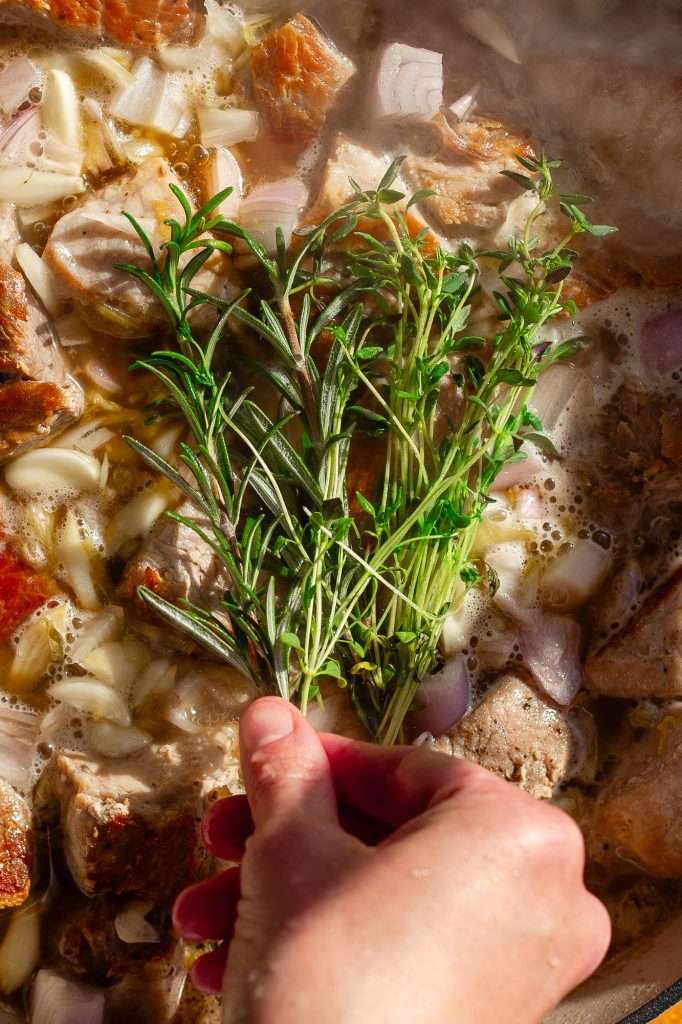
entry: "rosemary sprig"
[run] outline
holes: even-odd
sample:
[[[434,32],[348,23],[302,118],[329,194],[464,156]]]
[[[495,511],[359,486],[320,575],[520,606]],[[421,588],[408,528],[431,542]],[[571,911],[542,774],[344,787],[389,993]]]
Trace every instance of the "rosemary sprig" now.
[[[399,739],[422,678],[436,667],[444,617],[470,586],[486,585],[486,568],[470,562],[473,539],[493,481],[505,464],[516,459],[521,440],[542,427],[526,405],[538,376],[553,361],[575,351],[572,342],[543,351],[539,332],[550,319],[576,308],[560,294],[575,257],[570,241],[584,230],[603,235],[608,229],[590,224],[581,208],[585,196],[558,197],[568,225],[564,239],[551,250],[541,251],[532,229],[556,195],[551,173],[557,162],[518,158],[527,173],[511,176],[538,197],[524,234],[501,251],[476,253],[467,244],[450,253],[436,245],[426,228],[413,238],[394,186],[400,161],[393,164],[375,191],[354,186],[354,197],[317,227],[299,235],[288,253],[281,233],[273,256],[240,226],[212,215],[227,194],[218,195],[196,213],[177,188],[186,221],[168,221],[172,239],[156,254],[138,222],[129,217],[148,251],[150,269],[123,266],[159,298],[175,334],[175,344],[133,364],[154,373],[164,386],[168,404],[184,413],[193,441],[179,449],[182,474],[133,438],[128,441],[152,468],[166,475],[196,506],[202,520],[181,519],[209,544],[226,567],[231,583],[219,608],[175,607],[143,587],[139,593],[160,615],[263,686],[307,708],[325,678],[350,688],[356,710],[370,731],[385,743]],[[227,237],[236,240],[254,256],[262,280],[229,304],[194,287],[196,276],[214,251],[231,252]],[[490,337],[471,336],[467,328],[483,265],[497,267],[501,288],[494,293],[499,325]],[[353,457],[370,435],[383,448],[383,468],[371,493],[353,492]],[[262,343],[263,393],[240,384],[239,325]],[[208,338],[200,339],[191,327],[194,309],[210,304],[218,320]],[[279,394],[278,414],[267,413],[262,393]],[[442,397],[454,394],[456,410],[448,414]]]

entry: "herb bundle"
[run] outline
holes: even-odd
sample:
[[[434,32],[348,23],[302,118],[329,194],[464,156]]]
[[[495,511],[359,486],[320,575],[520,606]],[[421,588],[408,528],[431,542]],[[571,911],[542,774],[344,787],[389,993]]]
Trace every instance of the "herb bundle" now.
[[[445,617],[471,586],[489,585],[486,569],[470,560],[473,539],[493,481],[502,468],[519,457],[519,442],[543,429],[526,405],[534,384],[546,366],[576,350],[572,341],[546,350],[538,333],[551,318],[576,309],[560,295],[576,254],[569,247],[575,234],[609,230],[589,223],[581,207],[586,197],[559,197],[568,225],[562,242],[545,252],[533,236],[533,226],[555,196],[551,161],[519,158],[527,173],[511,175],[538,198],[522,239],[510,238],[504,251],[477,253],[465,243],[454,253],[438,247],[428,229],[410,232],[408,210],[425,195],[419,192],[408,201],[394,186],[400,163],[396,161],[374,191],[364,191],[352,182],[355,196],[318,226],[298,235],[288,252],[281,234],[273,257],[241,227],[214,214],[229,191],[216,196],[195,214],[181,189],[172,188],[184,211],[186,222],[168,221],[171,238],[157,254],[135,218],[128,217],[146,246],[151,268],[121,267],[147,285],[165,308],[176,343],[133,364],[154,373],[164,386],[164,407],[183,413],[193,442],[181,445],[182,473],[132,437],[128,442],[151,467],[167,476],[197,507],[196,519],[167,513],[195,531],[221,559],[232,582],[219,607],[174,606],[143,586],[138,593],[163,617],[268,691],[298,702],[304,712],[327,678],[349,687],[356,710],[373,736],[386,743],[399,739],[422,678],[439,666],[438,645]],[[194,288],[195,277],[215,250],[231,252],[230,238],[255,258],[257,284],[229,303]],[[497,328],[484,338],[467,327],[483,266],[498,271]],[[264,388],[245,387],[240,381],[240,337],[245,331],[262,344]],[[374,487],[355,490],[353,466],[369,435],[382,456]],[[216,307],[217,322],[209,337],[201,340],[192,329],[192,312],[206,304]],[[277,413],[268,412],[262,394],[278,395]]]

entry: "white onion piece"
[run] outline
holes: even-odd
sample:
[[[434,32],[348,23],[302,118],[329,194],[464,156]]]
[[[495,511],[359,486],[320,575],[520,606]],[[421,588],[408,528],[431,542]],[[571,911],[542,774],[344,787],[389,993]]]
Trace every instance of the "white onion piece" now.
[[[419,687],[414,705],[417,710],[411,716],[411,722],[415,729],[421,732],[429,732],[435,736],[442,734],[456,725],[469,709],[471,697],[471,685],[464,657],[460,655],[448,661],[440,671],[423,679]]]
[[[239,209],[239,223],[269,252],[276,251],[276,236],[278,227],[283,231],[285,245],[289,245],[294,230],[298,223],[301,210],[307,202],[308,192],[304,185],[296,178],[289,178],[256,186],[242,202]]]
[[[676,309],[647,319],[641,330],[640,357],[644,368],[655,373],[667,374],[682,369],[682,309]]]
[[[114,555],[127,543],[147,533],[172,502],[172,490],[162,482],[158,486],[148,489],[137,495],[113,516],[107,528],[107,547],[109,555]]]
[[[57,316],[62,306],[62,301],[54,273],[50,267],[35,251],[28,243],[20,243],[15,250],[15,257],[18,264],[32,288],[51,317]]]
[[[82,110],[85,117],[99,127],[108,152],[114,161],[119,163],[125,160],[124,148],[111,119],[105,115],[100,103],[91,97],[86,97],[82,102]]]
[[[177,450],[177,446],[180,439],[184,434],[186,427],[184,423],[176,423],[164,430],[156,436],[149,446],[154,452],[166,461],[172,460]]]
[[[205,0],[207,32],[211,38],[222,45],[233,55],[244,47],[244,35],[241,21],[233,11],[214,0]]]
[[[104,992],[72,980],[52,970],[42,968],[36,976],[32,991],[30,1024],[103,1024],[104,1019],[105,999]]]
[[[98,754],[112,759],[129,757],[143,749],[151,743],[152,738],[149,734],[134,726],[125,727],[109,721],[99,721],[91,723],[89,727],[87,736],[90,747]],[[145,941],[157,941],[151,939]]]
[[[459,122],[465,121],[474,111],[476,108],[480,91],[480,84],[476,84],[470,90],[459,97],[449,106],[449,110]]]
[[[569,705],[578,693],[582,684],[580,649],[581,645],[581,629],[578,623],[571,617],[537,611],[520,632],[520,645],[525,664],[542,691],[558,704]]]
[[[221,145],[227,147],[243,142],[255,140],[259,135],[260,121],[258,112],[254,110],[233,108],[223,109],[200,107],[197,113],[202,144],[208,148]]]
[[[108,394],[113,395],[121,392],[122,388],[121,382],[112,373],[105,360],[93,357],[85,365],[84,370],[85,374],[91,382],[102,391]]]
[[[31,89],[41,84],[41,74],[32,62],[27,58],[22,56],[10,62],[0,74],[0,110],[7,115],[12,115],[27,98]]]
[[[569,365],[560,363],[549,368],[541,377],[533,392],[529,405],[531,409],[540,419],[545,431],[550,432],[555,428],[563,412],[580,385],[586,381],[586,376],[585,372]]]
[[[240,166],[231,151],[223,146],[216,146],[212,151],[207,170],[207,192],[211,197],[228,188],[234,189],[232,193],[218,208],[216,212],[226,219],[232,220],[237,216],[243,192],[242,185],[242,176]]]
[[[70,76],[61,70],[52,69],[47,72],[42,108],[44,124],[50,136],[71,152],[71,160],[82,160],[80,110],[79,103],[74,84]]]
[[[91,541],[83,539],[74,508],[68,507],[57,545],[57,553],[61,566],[60,574],[73,591],[80,607],[90,612],[100,607],[100,602],[93,573],[93,559],[94,553]]]
[[[57,447],[33,450],[14,459],[5,470],[5,482],[14,490],[30,494],[37,494],[61,490],[92,491],[98,489],[100,468],[97,458],[79,452]]]
[[[151,156],[162,156],[164,151],[162,147],[156,142],[150,139],[142,138],[137,138],[125,142],[122,147],[125,159],[130,162],[136,164],[140,164]]]
[[[33,147],[42,145],[40,138],[40,133],[42,129],[42,121],[40,110],[36,107],[29,107],[18,112],[0,132],[0,161],[5,165],[26,164],[34,158]]]
[[[130,726],[130,715],[125,701],[115,690],[93,677],[85,676],[66,680],[53,684],[48,690],[50,696],[98,719],[102,718],[121,726]]]
[[[135,684],[132,700],[132,705],[135,709],[152,698],[157,698],[161,699],[167,696],[172,692],[177,670],[177,666],[173,664],[169,658],[157,658],[151,662],[139,676]]]
[[[20,988],[30,977],[38,965],[41,953],[40,925],[41,907],[39,902],[34,902],[14,913],[0,945],[0,991],[4,994],[8,995]]]
[[[86,187],[82,178],[78,175],[35,169],[24,165],[11,167],[5,166],[0,167],[0,195],[4,201],[14,203],[19,206],[33,206],[37,204],[49,203],[82,193]]]
[[[494,545],[485,554],[485,562],[496,574],[499,584],[493,600],[500,609],[516,621],[521,623],[531,621],[534,614],[532,607],[537,596],[537,578],[535,574],[527,574],[527,553],[525,543],[513,541]]]
[[[554,560],[542,578],[543,602],[555,608],[570,610],[584,603],[599,589],[609,572],[612,560],[611,554],[601,546],[588,539],[577,539],[572,545],[570,551]]]
[[[131,638],[121,641],[109,641],[96,648],[86,656],[81,658],[80,664],[91,674],[101,681],[116,688],[120,692],[128,689],[136,677],[149,663],[149,655],[145,645]]]
[[[520,64],[521,62],[517,46],[507,28],[498,16],[491,11],[479,6],[475,6],[459,16],[460,23],[468,30],[471,35],[506,59],[513,63]]]
[[[504,467],[497,476],[492,485],[492,491],[504,491],[516,486],[529,483],[544,468],[545,464],[539,451],[535,446],[526,442],[519,449],[527,457],[521,461],[513,462]]]
[[[371,99],[371,112],[374,119],[402,121],[429,121],[440,109],[443,102],[443,57],[440,53],[394,42],[386,47],[380,57]]]
[[[30,783],[30,771],[34,757],[39,725],[39,717],[33,712],[22,711],[5,704],[0,704],[0,777],[19,790],[25,790]]]
[[[151,59],[144,57],[139,59],[134,68],[132,79],[129,84],[118,92],[110,108],[113,116],[130,124],[167,134],[173,134],[184,113],[184,109],[179,102],[176,88],[170,76],[155,65]]]
[[[71,659],[77,664],[82,664],[82,660],[93,650],[105,642],[115,639],[123,631],[125,616],[123,608],[114,605],[110,605],[91,618],[81,628],[71,650]]]
[[[12,693],[25,692],[34,689],[54,659],[62,654],[62,640],[66,631],[68,618],[68,604],[62,601],[58,606],[36,617],[22,629],[14,651],[14,656],[7,677],[7,687]]]
[[[150,901],[135,900],[130,902],[116,917],[114,921],[114,927],[119,939],[126,944],[149,943],[158,943],[160,939],[160,932],[146,920],[146,916],[155,905]]]
[[[107,47],[80,50],[79,55],[80,59],[101,75],[117,86],[124,87],[131,83],[132,74],[123,64],[121,58],[125,60],[126,52]]]

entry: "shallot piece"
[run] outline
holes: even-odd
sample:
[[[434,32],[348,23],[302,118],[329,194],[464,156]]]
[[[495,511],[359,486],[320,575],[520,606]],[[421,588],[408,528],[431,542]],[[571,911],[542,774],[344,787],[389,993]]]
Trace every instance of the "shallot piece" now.
[[[526,545],[523,541],[510,541],[494,545],[485,552],[485,562],[494,573],[498,583],[494,598],[494,602],[502,611],[516,622],[523,624],[534,621],[535,612],[534,605],[537,595],[537,574],[527,572],[528,560]]]
[[[39,718],[35,713],[19,710],[9,705],[0,704],[0,776],[17,789],[25,790],[29,784],[29,773],[34,758],[39,724]]]
[[[558,363],[551,367],[541,375],[540,379],[533,392],[529,405],[532,411],[539,417],[545,431],[550,432],[554,430],[561,416],[579,387],[587,382],[587,375],[584,371],[563,363]]]
[[[99,483],[100,468],[98,460],[93,456],[67,449],[56,447],[34,450],[18,457],[5,469],[5,481],[10,488],[28,494],[41,494],[64,490],[87,491],[97,490]]]
[[[114,921],[114,927],[119,939],[126,944],[151,943],[160,943],[160,933],[151,923],[146,920],[146,916],[153,908],[154,904],[149,901],[133,900],[117,915]]]
[[[612,561],[612,555],[602,547],[589,539],[578,539],[573,544],[569,551],[552,562],[542,579],[542,588],[546,598],[545,602],[558,609],[567,610],[575,608],[584,603],[598,590],[607,577]]]
[[[641,331],[640,354],[643,367],[647,370],[662,374],[682,370],[682,309],[676,309],[648,319],[644,324]]]
[[[443,54],[399,43],[392,43],[385,48],[379,60],[373,92],[371,96],[371,116],[376,120],[427,122],[438,113],[443,103]]]
[[[459,122],[465,121],[473,113],[477,106],[481,85],[476,83],[470,90],[459,97],[449,106],[449,110]]]
[[[143,57],[136,63],[130,84],[119,91],[110,107],[113,116],[137,127],[148,128],[161,133],[174,135],[183,119],[184,111],[178,100],[178,94],[174,83],[169,75],[157,67],[148,57]]]
[[[301,209],[305,206],[308,196],[307,188],[297,178],[288,178],[255,187],[242,202],[239,209],[238,222],[270,253],[276,252],[276,237],[278,228],[283,231],[285,245],[289,245],[294,230],[298,223]]]
[[[211,147],[220,145],[228,147],[242,142],[253,141],[258,137],[260,126],[260,117],[257,111],[248,109],[230,108],[223,110],[216,108],[202,108],[197,111],[201,141],[204,146]]]
[[[572,702],[582,685],[581,658],[581,627],[572,617],[548,613],[538,610],[532,619],[525,624],[520,633],[520,645],[525,665],[542,691],[559,705],[567,706]]]
[[[495,492],[508,490],[513,487],[529,483],[546,466],[538,449],[533,445],[527,442],[521,445],[518,454],[524,457],[507,465],[502,469],[493,482],[491,490]]]
[[[229,188],[233,189],[232,193],[223,201],[215,212],[227,219],[234,219],[238,212],[243,192],[241,169],[236,159],[230,150],[223,146],[216,146],[212,151],[207,170],[207,191],[209,195],[213,196]]]
[[[53,970],[41,969],[36,976],[32,991],[30,1024],[103,1024],[105,1004],[105,993],[92,987],[81,984]]]
[[[513,63],[520,64],[521,60],[516,44],[506,26],[497,14],[480,6],[475,6],[464,12],[459,19],[462,25],[471,35],[503,57]]]
[[[471,698],[471,684],[464,657],[460,655],[448,661],[440,671],[424,678],[421,683],[415,701],[416,710],[411,717],[412,726],[420,733],[427,732],[437,736],[449,730],[461,720],[469,709]]]
[[[10,62],[0,74],[0,110],[7,115],[13,115],[21,105],[28,97],[31,90],[35,87],[39,87],[42,80],[40,72],[28,58],[22,56]]]
[[[34,149],[41,147],[40,134],[42,127],[42,119],[38,107],[27,107],[16,114],[0,131],[0,162],[4,165],[12,166],[23,163],[35,158]]]

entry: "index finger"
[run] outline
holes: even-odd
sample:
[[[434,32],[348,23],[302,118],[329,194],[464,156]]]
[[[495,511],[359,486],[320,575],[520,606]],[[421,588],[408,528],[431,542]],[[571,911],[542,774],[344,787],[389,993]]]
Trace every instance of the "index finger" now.
[[[396,828],[433,806],[472,786],[491,782],[492,778],[489,773],[475,764],[421,747],[384,747],[352,740],[333,734],[321,734],[321,740],[330,763],[337,800]]]

